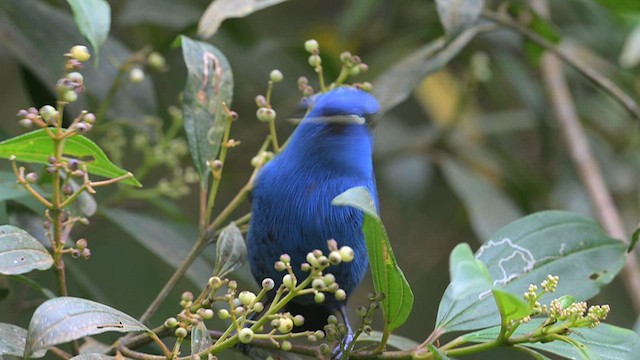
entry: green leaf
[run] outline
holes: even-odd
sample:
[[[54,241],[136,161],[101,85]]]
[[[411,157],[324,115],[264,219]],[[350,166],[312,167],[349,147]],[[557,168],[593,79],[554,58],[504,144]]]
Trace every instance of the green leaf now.
[[[448,357],[444,354],[437,348],[432,344],[429,344],[428,347],[429,352],[433,355],[433,359],[436,360],[449,360],[452,359]]]
[[[48,159],[54,152],[54,143],[44,129],[40,129],[11,138],[4,141],[0,142],[0,158],[8,159],[14,154],[18,161],[44,164],[48,164]],[[67,158],[74,158],[80,160],[87,165],[88,173],[110,178],[114,178],[125,175],[129,172],[118,167],[110,161],[102,149],[92,141],[84,136],[80,135],[76,135],[66,139],[63,156]],[[132,176],[120,182],[126,184],[141,187],[139,181]]]
[[[40,242],[25,231],[17,227],[10,225],[4,225],[0,227],[0,274],[9,275],[14,275],[21,274],[35,270],[45,270],[50,268],[53,264],[53,259],[45,247]]]
[[[546,211],[533,214],[511,223],[497,232],[476,253],[475,258],[485,263],[494,281],[494,288],[515,294],[525,293],[530,284],[538,284],[550,274],[560,276],[560,282],[556,293],[543,296],[540,301],[544,302],[565,295],[572,295],[579,301],[587,300],[598,293],[603,286],[609,283],[622,268],[626,257],[626,246],[620,241],[607,237],[595,221],[578,214],[561,211]],[[497,325],[501,322],[498,309],[494,301],[478,291],[463,299],[454,299],[452,286],[449,286],[440,303],[437,320],[437,328],[444,332],[471,330]]]
[[[460,52],[479,32],[481,27],[475,26],[463,32],[449,42],[443,36],[423,46],[394,64],[374,81],[376,85],[373,89],[372,93],[379,101],[381,108],[378,114],[380,116],[405,100],[411,93],[427,76],[440,70]]]
[[[332,205],[339,206],[350,206],[363,211],[364,215],[363,229],[374,286],[376,292],[384,293],[386,297],[382,302],[382,306],[385,320],[385,327],[387,331],[392,331],[402,325],[407,319],[412,309],[414,300],[412,291],[403,273],[397,264],[394,254],[382,222],[377,214],[373,200],[367,189],[363,187],[356,187],[348,190],[339,195],[332,200]]]
[[[421,344],[413,340],[402,336],[391,334],[388,339],[387,346],[395,348],[399,350],[409,350],[417,348]],[[357,343],[366,342],[373,342],[378,343],[382,340],[383,336],[383,332],[373,330],[368,334],[362,332],[356,341]]]
[[[213,272],[213,276],[223,277],[244,265],[247,259],[247,250],[245,241],[239,228],[232,222],[222,230],[217,241],[216,250],[216,263]]]
[[[481,262],[475,259],[469,245],[465,243],[461,243],[456,246],[450,255],[450,271],[452,295],[455,299],[463,299],[471,293],[485,292],[491,289],[492,285],[492,279],[485,265]]]
[[[476,235],[482,240],[489,238],[496,231],[503,226],[518,219],[523,215],[510,198],[505,195],[500,189],[486,179],[470,169],[448,157],[443,157],[439,164],[448,183],[454,192],[463,203],[467,211],[472,226]]]
[[[142,331],[150,331],[147,327],[132,317],[120,311],[99,303],[84,299],[71,297],[61,297],[48,300],[36,309],[32,317],[29,327],[24,354],[25,359],[37,351],[84,337],[111,331],[121,332]]]
[[[224,105],[228,108],[231,104],[233,89],[233,75],[229,64],[225,56],[216,48],[210,44],[192,40],[185,36],[180,36],[183,56],[188,72],[184,93],[183,103],[184,125],[187,136],[190,151],[201,180],[201,184],[206,184],[207,175],[209,171],[207,161],[216,159],[218,155],[227,120]]]
[[[115,225],[119,227],[134,239],[173,268],[177,268],[187,256],[197,236],[196,232],[186,233],[169,220],[164,218],[153,217],[119,209],[104,209],[100,211]],[[195,284],[205,284],[211,275],[211,265],[200,256],[194,262],[187,272],[187,277]]]
[[[640,336],[631,330],[618,327],[607,324],[601,324],[594,329],[584,328],[575,329],[568,335],[569,339],[583,344],[585,348],[579,348],[571,344],[562,341],[527,343],[519,344],[522,346],[547,352],[571,359],[590,357],[596,359],[608,360],[635,359],[640,349]],[[495,340],[500,332],[500,327],[493,327],[475,332],[463,335],[464,339],[471,342],[481,343]],[[533,332],[545,319],[533,319],[528,323],[520,325],[513,336],[521,336]]]
[[[210,347],[214,343],[212,338],[204,322],[200,321],[193,327],[191,335],[191,354],[194,355],[199,353],[205,350]]]
[[[27,335],[27,330],[11,324],[5,323],[0,323],[0,359],[5,355],[10,355],[18,357],[23,357]],[[43,349],[38,351],[31,355],[32,358],[40,358],[44,356],[47,351]]]
[[[634,231],[632,235],[630,244],[627,250],[627,252],[631,252],[635,247],[637,243],[640,238],[640,225],[638,225]]]
[[[91,44],[96,55],[95,59],[98,61],[99,57],[99,49],[106,40],[110,29],[111,17],[111,9],[109,3],[104,0],[67,0],[73,12],[74,18],[80,32]]]
[[[442,24],[448,37],[453,37],[475,24],[484,6],[484,0],[436,0],[437,11]]]
[[[15,199],[30,196],[23,186],[17,183],[16,177],[13,172],[5,171],[0,171],[0,201],[12,200]]]
[[[526,11],[526,15],[529,19],[528,28],[553,44],[559,44],[562,38],[561,37],[553,24],[535,12],[526,8],[521,11]],[[534,64],[539,64],[541,58],[546,49],[531,41],[525,39],[525,50],[530,61]],[[515,12],[521,12],[520,10]]]
[[[222,22],[229,18],[237,18],[244,17],[259,10],[284,2],[285,0],[214,0],[207,8],[200,19],[198,26],[198,35],[205,39],[210,37],[217,32]]]
[[[521,298],[511,293],[497,289],[493,289],[492,291],[494,299],[496,303],[504,324],[508,324],[511,320],[518,320],[527,316],[532,312],[528,304]]]

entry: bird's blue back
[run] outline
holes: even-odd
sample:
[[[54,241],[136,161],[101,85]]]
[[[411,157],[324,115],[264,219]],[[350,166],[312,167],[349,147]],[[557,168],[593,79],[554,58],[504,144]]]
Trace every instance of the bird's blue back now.
[[[275,270],[274,264],[282,253],[289,254],[297,277],[302,280],[307,274],[300,271],[300,264],[306,261],[306,254],[316,248],[328,253],[326,240],[335,238],[339,246],[348,245],[354,249],[356,256],[352,262],[329,267],[327,271],[335,275],[337,282],[348,294],[352,293],[363,278],[367,265],[367,255],[362,230],[363,214],[354,208],[331,206],[331,199],[352,187],[363,186],[368,188],[377,206],[377,195],[372,164],[372,136],[368,125],[330,121],[336,116],[351,115],[362,117],[378,112],[378,102],[370,94],[351,88],[338,88],[318,97],[316,104],[295,131],[287,147],[260,171],[252,195],[252,216],[247,241],[251,271],[258,282],[269,276],[279,285],[284,274]],[[327,307],[337,308],[340,304],[327,297]],[[303,303],[312,301],[308,298],[296,300]]]

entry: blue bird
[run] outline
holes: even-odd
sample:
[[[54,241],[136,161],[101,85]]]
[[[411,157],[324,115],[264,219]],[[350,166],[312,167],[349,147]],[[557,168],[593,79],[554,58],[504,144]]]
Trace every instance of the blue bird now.
[[[281,284],[283,273],[275,270],[274,264],[282,254],[289,254],[296,278],[304,279],[306,274],[299,269],[308,252],[319,249],[327,254],[327,239],[335,239],[339,246],[349,246],[355,251],[354,261],[330,266],[326,271],[334,275],[338,284],[349,296],[361,282],[368,265],[367,255],[362,228],[364,218],[362,212],[350,207],[340,207],[331,205],[332,198],[353,187],[365,186],[371,194],[377,207],[378,202],[372,162],[373,137],[365,118],[379,111],[379,104],[373,96],[363,91],[349,87],[340,87],[320,95],[311,110],[297,127],[285,149],[265,166],[258,174],[252,194],[252,215],[247,238],[248,257],[253,275],[259,283],[265,278],[273,278],[277,287]],[[297,297],[287,308],[293,315],[301,314],[306,318],[302,329],[316,330],[322,329],[329,315],[340,312],[347,327],[346,301],[338,301],[327,295],[325,303],[317,304],[309,297]]]

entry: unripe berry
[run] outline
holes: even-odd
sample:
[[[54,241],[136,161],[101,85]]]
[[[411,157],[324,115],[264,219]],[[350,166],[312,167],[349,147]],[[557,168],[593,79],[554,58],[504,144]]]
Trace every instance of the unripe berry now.
[[[255,300],[256,296],[253,292],[247,291],[243,291],[239,294],[238,299],[239,299],[241,304],[246,306],[248,305]]]
[[[329,324],[333,324],[334,325],[338,324],[338,320],[336,316],[334,315],[329,315],[327,319],[327,323]]]
[[[165,58],[160,54],[157,52],[151,52],[147,58],[147,63],[152,69],[157,70],[162,70],[165,68],[166,64]]]
[[[78,72],[71,72],[66,75],[66,78],[76,83],[81,84],[82,84],[84,79],[82,74]]]
[[[26,173],[25,179],[27,182],[34,183],[38,180],[38,176],[35,172],[31,172],[27,174]]]
[[[334,275],[330,273],[323,275],[323,280],[325,285],[328,286],[329,286],[335,283],[335,279],[336,280]]]
[[[81,62],[84,62],[90,59],[91,56],[87,47],[82,45],[76,45],[71,48],[69,53],[71,57],[72,58],[77,60]]]
[[[74,102],[77,100],[78,96],[76,92],[72,90],[68,90],[64,92],[62,96],[62,100],[63,100],[70,103]]]
[[[267,122],[274,121],[276,117],[276,113],[273,109],[265,107],[260,107],[257,111],[256,115],[259,121],[263,122]]]
[[[287,254],[282,254],[280,257],[280,261],[284,262],[285,263],[290,263],[291,259],[291,257]]]
[[[264,304],[260,302],[256,302],[253,306],[252,310],[258,313],[262,312],[264,309]]]
[[[84,248],[81,253],[82,257],[86,260],[90,258],[91,256],[91,252],[89,248]]]
[[[78,250],[82,250],[86,248],[88,245],[87,240],[83,238],[77,240],[75,244],[75,245]]]
[[[210,278],[209,278],[208,282],[209,286],[214,287],[212,288],[216,289],[222,286],[222,281],[219,277],[215,276]]]
[[[318,340],[316,336],[314,335],[310,335],[307,337],[307,341],[313,343],[317,342]]]
[[[308,61],[309,65],[310,65],[315,68],[321,65],[322,61],[320,56],[316,54],[313,54],[309,56]]]
[[[281,318],[279,321],[278,330],[279,332],[284,333],[288,333],[292,330],[294,325],[293,321],[289,318]]]
[[[145,74],[143,70],[137,67],[133,67],[129,73],[129,79],[132,83],[137,84],[143,82],[145,78]]]
[[[266,107],[267,105],[266,97],[262,95],[257,95],[255,99],[256,105],[259,107]]]
[[[361,306],[356,309],[356,315],[360,317],[365,317],[367,313],[367,309],[363,306]]]
[[[90,124],[92,124],[95,122],[96,118],[96,116],[92,113],[88,113],[84,115],[83,120],[84,121]]]
[[[44,105],[40,110],[40,116],[41,116],[43,120],[47,121],[57,115],[57,111],[56,110],[53,106],[49,105]]]
[[[193,299],[193,293],[189,291],[186,291],[182,293],[181,298],[182,300],[187,301],[192,301]]]
[[[180,327],[175,330],[175,336],[178,338],[184,338],[188,335],[188,331],[184,328]]]
[[[274,266],[274,268],[278,271],[282,271],[286,270],[286,265],[285,263],[281,261],[277,261]]]
[[[227,319],[231,316],[230,315],[229,311],[225,309],[222,309],[218,311],[218,317],[223,320]]]
[[[348,246],[342,246],[339,251],[343,262],[349,262],[353,260],[355,256],[353,249]]]
[[[206,309],[200,308],[197,313],[205,320],[212,319],[214,315],[214,311],[211,309]]]
[[[304,324],[304,317],[301,315],[297,315],[293,317],[293,322],[295,326],[300,326]]]
[[[348,63],[351,61],[352,55],[350,52],[346,51],[340,54],[340,59],[342,63]]]
[[[247,344],[251,342],[254,336],[254,332],[249,328],[242,328],[238,333],[238,338],[241,343]]]
[[[71,185],[67,184],[65,184],[62,188],[62,193],[67,196],[72,194],[73,192],[73,187]]]
[[[177,326],[178,324],[177,318],[171,317],[167,319],[166,319],[164,323],[165,326],[169,328],[173,328]]]
[[[347,296],[345,291],[342,289],[338,289],[335,293],[334,295],[336,300],[340,301],[344,301],[345,300]]]
[[[25,118],[24,119],[20,119],[18,122],[19,125],[24,128],[30,128],[34,125],[33,124],[32,120]]]
[[[283,278],[283,281],[282,281],[285,286],[286,287],[290,289],[294,288],[296,285],[296,279],[291,276],[290,274],[286,274]]]
[[[280,349],[283,351],[290,351],[292,348],[292,343],[288,341],[284,340],[284,342],[283,340],[280,346]]]
[[[275,284],[272,278],[267,278],[262,281],[262,287],[267,290],[270,290],[274,288]]]
[[[283,75],[281,71],[276,69],[275,69],[271,71],[270,75],[270,79],[274,84],[283,80]]]
[[[329,260],[331,264],[336,265],[342,262],[342,257],[339,251],[331,251],[329,255]]]
[[[314,279],[312,282],[312,288],[315,290],[319,291],[324,289],[325,287],[325,283],[323,279]]]
[[[305,41],[304,46],[306,51],[313,54],[319,50],[319,45],[317,41],[313,39],[312,39]]]
[[[325,298],[325,294],[321,292],[317,292],[314,297],[314,301],[319,304],[324,302]]]
[[[360,68],[356,66],[349,68],[349,74],[352,76],[356,76],[360,74]]]

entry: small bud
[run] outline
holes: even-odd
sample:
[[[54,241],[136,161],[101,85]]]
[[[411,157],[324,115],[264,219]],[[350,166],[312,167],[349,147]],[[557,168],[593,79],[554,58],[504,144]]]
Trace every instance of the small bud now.
[[[95,122],[96,118],[96,116],[92,113],[88,113],[84,115],[83,120],[84,121],[90,124],[92,124]]]
[[[323,280],[325,285],[328,286],[329,286],[335,283],[336,280],[334,275],[330,273],[323,275]]]
[[[285,263],[281,261],[277,261],[274,266],[274,268],[278,271],[282,271],[286,270],[286,265]]]
[[[325,298],[325,294],[321,292],[319,292],[314,295],[314,301],[319,304],[324,302]]]
[[[175,336],[178,338],[184,338],[188,335],[188,331],[184,328],[182,327],[180,327],[175,330]]]
[[[291,289],[295,287],[297,282],[296,283],[296,279],[291,276],[290,274],[286,274],[283,278],[282,282],[287,288]]]
[[[286,264],[291,262],[291,257],[287,254],[282,254],[280,257],[280,261],[281,261]]]
[[[147,58],[147,64],[153,69],[157,71],[159,71],[164,70],[166,66],[166,62],[164,57],[160,54],[157,52],[151,52]]]
[[[340,60],[341,62],[346,64],[350,62],[352,57],[352,55],[350,52],[346,51],[340,54]]]
[[[76,45],[71,48],[69,53],[70,57],[81,62],[84,62],[90,59],[91,56],[87,47],[85,46],[80,45]]]
[[[263,311],[264,309],[264,304],[261,302],[257,302],[253,305],[252,309],[254,312],[259,313]]]
[[[339,251],[343,262],[349,262],[353,260],[355,256],[353,249],[348,246],[342,246]]]
[[[65,184],[62,188],[62,193],[67,196],[73,194],[73,187],[71,185],[67,184]]]
[[[25,118],[18,120],[19,127],[20,126],[24,128],[28,128],[27,129],[32,127],[33,125],[33,121],[29,119]]]
[[[292,348],[292,343],[289,341],[285,340],[281,342],[280,349],[283,351],[290,351]]]
[[[359,87],[362,90],[368,92],[372,91],[372,87],[373,87],[371,83],[369,82],[364,82],[360,84]]]
[[[314,279],[311,286],[314,290],[319,291],[323,290],[326,286],[324,280],[320,278],[316,279]]]
[[[338,324],[338,320],[336,316],[334,315],[329,315],[327,319],[327,323],[329,324],[333,324],[334,325]]]
[[[198,309],[197,313],[204,319],[207,320],[212,319],[214,315],[214,313],[212,309],[208,309],[200,308],[202,309]]]
[[[307,337],[307,341],[313,343],[317,342],[318,340],[316,336],[314,335],[310,335]]]
[[[274,288],[275,284],[272,278],[265,278],[262,282],[262,287],[267,290],[270,290]]]
[[[334,295],[336,300],[338,301],[342,301],[346,300],[347,295],[345,291],[342,289],[338,289],[335,293]]]
[[[164,323],[164,325],[168,328],[173,328],[177,326],[178,324],[177,318],[171,317],[170,318],[166,319]]]
[[[230,117],[232,121],[236,121],[239,117],[238,113],[234,111],[230,111],[229,114]]]
[[[276,113],[273,109],[265,107],[262,107],[257,110],[256,115],[259,121],[264,122],[269,122],[274,121],[276,117]]]
[[[339,251],[332,251],[329,255],[329,262],[334,265],[336,265],[342,262],[342,257]]]
[[[270,75],[270,79],[274,84],[283,80],[283,75],[281,71],[276,69],[275,69],[271,71]]]
[[[321,65],[322,61],[320,56],[316,54],[314,54],[309,56],[308,61],[309,65],[315,68]]]
[[[70,170],[73,171],[77,170],[79,166],[80,162],[76,159],[70,159],[67,165]]]
[[[313,53],[317,53],[319,50],[319,45],[317,41],[313,39],[312,39],[305,41],[304,46],[306,51],[313,54]]]
[[[73,259],[80,257],[81,253],[81,251],[77,249],[72,249],[71,251],[71,255]]]
[[[91,252],[89,248],[86,248],[82,250],[81,254],[84,259],[87,260],[91,257]]]
[[[208,282],[209,286],[210,286],[215,289],[220,288],[222,285],[222,281],[219,277],[215,276],[210,278],[209,278]]]
[[[53,164],[56,162],[56,157],[52,156],[49,156],[47,159],[48,163]]]
[[[57,116],[58,113],[54,107],[50,105],[45,105],[40,109],[39,113],[43,120],[47,121],[51,119],[56,116]]]
[[[78,250],[82,250],[86,248],[88,245],[87,240],[83,238],[77,240],[75,244],[75,245]]]
[[[367,309],[363,306],[361,306],[356,309],[356,315],[359,317],[365,317],[367,314]]]
[[[230,316],[230,315],[229,311],[225,309],[222,309],[218,311],[218,317],[222,320],[228,319]]]
[[[308,263],[302,263],[301,266],[301,270],[305,272],[307,272],[311,270],[311,265]]]
[[[82,84],[84,79],[83,75],[81,73],[77,72],[71,72],[66,75],[66,77],[67,79],[73,82],[78,84]]]
[[[86,123],[81,122],[74,125],[76,126],[74,127],[77,131],[79,133],[86,133],[89,129],[89,127],[90,125]]]
[[[265,96],[261,95],[257,95],[255,99],[256,105],[259,107],[265,107],[267,106],[267,102]]]
[[[293,322],[295,326],[302,326],[304,323],[304,317],[301,315],[297,315],[293,317]]]
[[[252,340],[254,336],[254,332],[249,328],[242,328],[238,333],[238,338],[241,343],[246,344],[250,343]]]
[[[294,324],[291,318],[281,318],[279,321],[278,330],[279,332],[284,334],[292,331]]]
[[[233,290],[237,289],[237,282],[233,280],[231,280],[230,282],[229,280],[228,287]]]
[[[330,263],[328,258],[324,255],[317,258],[318,263],[321,267],[325,267],[329,266]]]
[[[35,183],[38,179],[38,174],[34,172],[29,172],[31,173],[26,174],[25,179],[27,182],[31,183]]]
[[[138,84],[143,82],[145,78],[145,74],[143,70],[139,67],[135,67],[130,70],[129,74],[129,78],[130,82],[134,84]]]
[[[62,100],[63,100],[70,103],[74,102],[77,100],[78,96],[76,92],[72,90],[68,90],[64,92],[62,96]]]
[[[356,66],[349,68],[349,74],[352,76],[356,76],[360,74],[360,68]]]
[[[18,117],[26,117],[28,115],[28,111],[24,109],[20,109],[16,115]]]
[[[312,266],[316,266],[315,267],[319,266],[318,261],[313,253],[308,253],[306,259],[308,263]]]
[[[218,159],[215,159],[211,164],[211,168],[214,170],[220,170],[222,169],[224,165],[222,161]]]
[[[252,292],[248,291],[243,291],[239,294],[238,299],[239,299],[241,304],[246,306],[248,305],[256,299],[256,295]]]
[[[187,301],[193,301],[194,295],[193,297],[193,293],[189,291],[186,291],[182,293],[181,298],[182,300]]]

